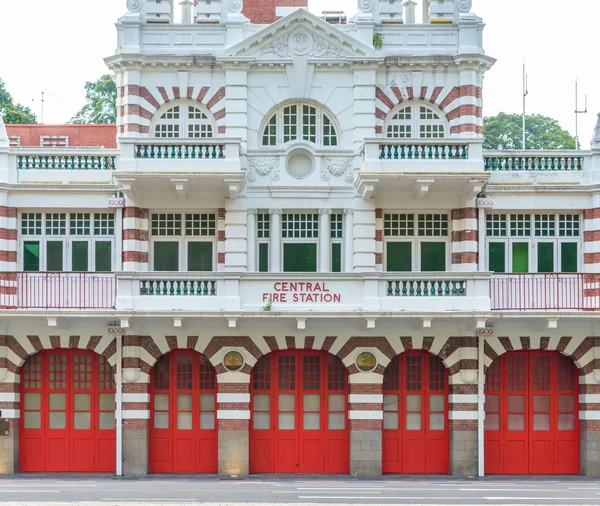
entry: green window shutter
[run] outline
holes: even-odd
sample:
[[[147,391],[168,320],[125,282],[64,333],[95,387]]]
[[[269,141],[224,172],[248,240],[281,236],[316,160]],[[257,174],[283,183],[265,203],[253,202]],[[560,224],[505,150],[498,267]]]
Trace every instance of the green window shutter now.
[[[521,243],[512,243],[512,273],[529,273],[529,243]]]
[[[188,272],[199,271],[213,271],[213,242],[190,242],[188,245]]]
[[[179,271],[179,242],[168,242],[158,241],[154,243],[154,271]]]
[[[24,271],[29,272],[36,272],[40,270],[40,245],[39,241],[24,241],[23,257],[23,261]]]
[[[331,248],[331,256],[332,256],[331,260],[332,272],[341,272],[341,243],[332,243]]]
[[[496,273],[505,273],[506,271],[505,252],[506,254],[506,244],[502,242],[503,243],[496,243],[492,242],[488,244],[488,248],[489,270]]]
[[[109,241],[95,241],[95,272],[112,272],[112,243]]]
[[[423,242],[421,245],[421,272],[446,271],[446,244],[442,242]]]
[[[60,272],[64,270],[63,263],[63,253],[64,243],[61,241],[48,241],[46,244],[46,251],[47,271],[51,271]]]
[[[72,271],[77,272],[87,272],[89,268],[88,257],[89,259],[89,245],[87,241],[74,241],[71,243]]]
[[[577,243],[562,242],[560,245],[561,249],[561,272],[566,273],[574,273],[578,272],[578,247]]]
[[[284,245],[284,272],[317,272],[317,243],[289,243]]]
[[[258,268],[259,272],[269,272],[269,243],[259,243],[259,264]]]
[[[408,272],[412,271],[412,243],[408,242],[386,242],[386,270],[390,272]]]
[[[537,271],[541,273],[553,273],[555,269],[554,268],[554,243],[539,242],[537,245],[537,251],[538,267]]]

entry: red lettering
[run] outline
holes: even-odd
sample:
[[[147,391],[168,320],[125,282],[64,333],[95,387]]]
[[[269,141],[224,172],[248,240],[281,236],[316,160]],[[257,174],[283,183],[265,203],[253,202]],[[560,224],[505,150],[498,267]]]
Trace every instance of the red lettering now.
[[[324,294],[323,297],[324,302],[332,302],[332,295],[327,293],[328,294]]]
[[[334,302],[338,302],[337,303],[341,302],[341,295],[339,294],[334,294]]]
[[[309,282],[307,282],[306,285],[306,291],[310,292],[313,291],[313,284]]]
[[[283,282],[282,284],[281,282],[281,291],[285,291],[284,292],[288,291],[289,288],[288,287],[289,284],[287,282]]]
[[[287,295],[286,293],[282,293],[281,295],[280,293],[280,302],[285,303],[287,302]]]
[[[326,288],[326,284],[324,283],[323,282],[322,287],[323,291],[325,292],[329,292],[330,290]]]
[[[297,285],[296,283],[292,283],[290,282],[289,286],[289,290],[292,291],[297,291]]]
[[[268,293],[263,293],[262,300],[265,301],[269,300],[270,298],[270,294]]]
[[[276,282],[274,285],[274,290],[276,291],[280,291],[281,289],[281,282]]]
[[[299,302],[299,298],[297,293],[293,294],[293,302]]]
[[[322,291],[321,285],[320,283],[316,283],[314,287],[314,291]]]

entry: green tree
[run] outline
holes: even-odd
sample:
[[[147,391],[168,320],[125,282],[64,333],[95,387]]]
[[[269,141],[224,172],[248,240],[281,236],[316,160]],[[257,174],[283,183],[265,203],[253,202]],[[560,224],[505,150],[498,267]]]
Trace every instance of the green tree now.
[[[86,103],[80,111],[71,119],[71,123],[78,124],[115,124],[117,112],[116,108],[117,90],[116,86],[109,75],[105,75],[96,81],[92,82],[86,82],[85,86],[86,92]]]
[[[575,138],[567,131],[561,128],[558,121],[546,116],[534,114],[526,116],[526,148],[542,150],[563,149],[575,149]],[[522,149],[522,115],[516,114],[500,113],[496,116],[486,117],[483,122],[484,134],[484,149]]]
[[[3,113],[3,121],[7,124],[34,124],[38,122],[35,115],[30,108],[14,102],[10,93],[6,90],[5,85],[2,79],[0,79],[0,113]]]

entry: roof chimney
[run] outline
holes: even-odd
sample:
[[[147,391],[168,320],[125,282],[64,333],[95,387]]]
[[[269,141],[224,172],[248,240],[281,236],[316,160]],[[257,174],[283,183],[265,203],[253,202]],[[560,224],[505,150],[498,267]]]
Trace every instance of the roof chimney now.
[[[245,0],[242,13],[254,24],[269,24],[274,22],[278,19],[287,15],[299,8],[303,8],[308,9],[308,0]]]

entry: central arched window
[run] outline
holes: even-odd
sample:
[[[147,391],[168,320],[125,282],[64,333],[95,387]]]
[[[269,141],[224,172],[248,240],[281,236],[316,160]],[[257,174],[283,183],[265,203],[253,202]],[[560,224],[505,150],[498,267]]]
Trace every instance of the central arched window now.
[[[299,103],[285,106],[279,109],[267,120],[262,131],[261,145],[276,147],[292,141],[303,140],[325,147],[337,146],[339,141],[337,130],[332,119],[319,107],[311,104]]]
[[[169,108],[162,113],[156,123],[154,129],[154,133],[155,137],[164,138],[209,138],[213,137],[214,130],[213,123],[209,113],[201,106],[181,104]]]
[[[391,114],[391,118],[387,123],[386,133],[387,137],[392,138],[406,139],[411,138],[426,138],[433,139],[445,137],[445,120],[433,109],[421,104],[412,104],[398,110]]]

